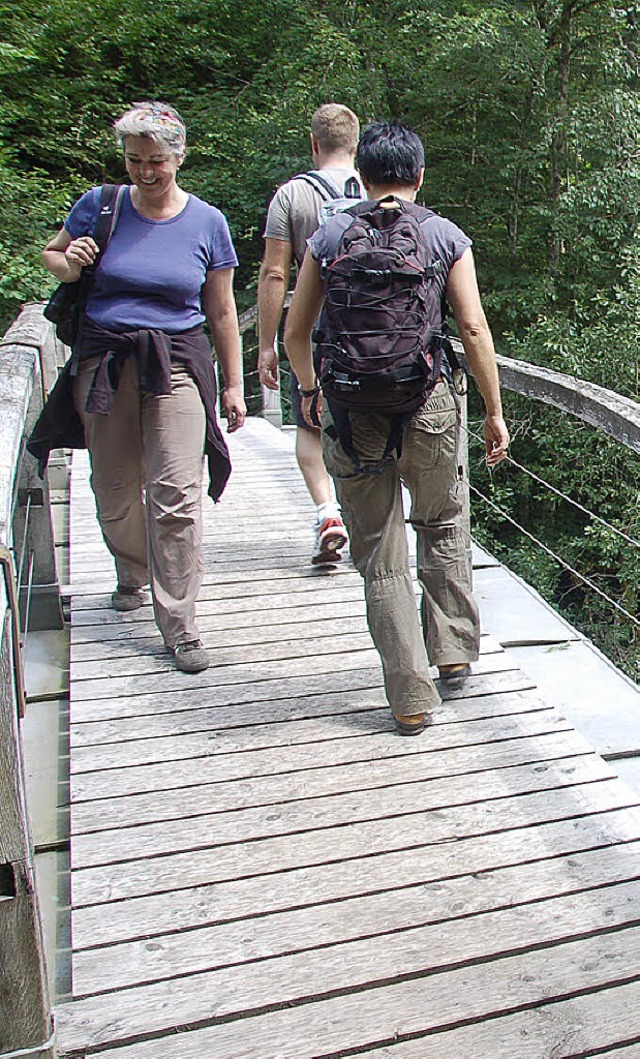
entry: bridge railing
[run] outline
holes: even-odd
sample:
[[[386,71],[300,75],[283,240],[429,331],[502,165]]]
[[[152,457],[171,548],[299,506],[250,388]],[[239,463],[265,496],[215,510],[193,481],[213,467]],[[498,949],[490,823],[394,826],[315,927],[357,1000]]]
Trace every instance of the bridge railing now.
[[[56,378],[58,351],[53,331],[42,315],[42,306],[28,305],[0,342],[0,563],[0,845],[0,1054],[54,1056],[53,1030],[34,867],[34,858],[26,800],[20,726],[26,703],[22,655],[27,629],[61,627],[62,617],[56,572],[48,483],[38,477],[35,462],[25,451],[26,439]]]

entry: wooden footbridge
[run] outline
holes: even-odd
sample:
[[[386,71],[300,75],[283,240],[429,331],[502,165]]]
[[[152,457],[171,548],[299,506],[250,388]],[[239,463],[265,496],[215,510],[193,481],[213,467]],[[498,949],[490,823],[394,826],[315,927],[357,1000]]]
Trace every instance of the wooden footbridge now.
[[[380,668],[367,631],[361,581],[349,561],[333,571],[313,570],[309,561],[311,507],[287,437],[256,418],[230,439],[234,472],[220,505],[206,504],[205,581],[199,601],[199,623],[213,666],[199,675],[178,674],[163,649],[149,607],[121,616],[108,608],[114,573],[97,527],[85,453],[74,453],[71,485],[70,700],[72,997],[55,1008],[57,1056],[111,1059],[331,1059],[359,1054],[376,1059],[561,1059],[607,1054],[619,1059],[640,1055],[640,795],[625,785],[524,674],[486,626],[480,658],[469,681],[445,687],[434,725],[416,739],[398,736],[384,698]],[[475,550],[477,573],[493,560]],[[6,1054],[41,1055],[9,1044]]]

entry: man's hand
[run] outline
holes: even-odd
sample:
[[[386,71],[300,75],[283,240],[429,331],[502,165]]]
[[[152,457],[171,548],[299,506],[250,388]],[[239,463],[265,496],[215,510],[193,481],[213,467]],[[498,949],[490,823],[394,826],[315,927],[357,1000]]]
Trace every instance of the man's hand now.
[[[258,362],[258,371],[260,383],[271,390],[277,390],[279,385],[278,380],[278,358],[275,349],[271,348],[266,348],[259,351]]]
[[[320,425],[320,419],[322,411],[322,393],[319,389],[315,395],[308,397],[301,397],[301,408],[303,417],[308,425],[317,429]]]
[[[223,415],[228,420],[227,432],[231,433],[243,426],[246,416],[246,406],[242,392],[242,387],[227,387],[223,392],[221,400]]]
[[[502,461],[506,456],[510,439],[508,429],[502,416],[487,416],[484,425],[484,434],[486,450],[486,460],[487,466],[492,467]]]

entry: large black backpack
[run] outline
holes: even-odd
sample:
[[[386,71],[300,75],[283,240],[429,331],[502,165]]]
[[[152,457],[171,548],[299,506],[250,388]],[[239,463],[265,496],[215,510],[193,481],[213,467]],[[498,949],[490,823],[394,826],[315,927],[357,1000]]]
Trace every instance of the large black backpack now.
[[[330,263],[321,265],[326,294],[323,310],[314,336],[315,346],[314,361],[318,381],[328,401],[348,409],[407,417],[422,404],[440,377],[442,353],[442,283],[434,282],[444,269],[444,263],[433,256],[420,224],[434,215],[430,210],[398,199],[359,203],[345,212],[354,218],[341,237],[335,256]]]

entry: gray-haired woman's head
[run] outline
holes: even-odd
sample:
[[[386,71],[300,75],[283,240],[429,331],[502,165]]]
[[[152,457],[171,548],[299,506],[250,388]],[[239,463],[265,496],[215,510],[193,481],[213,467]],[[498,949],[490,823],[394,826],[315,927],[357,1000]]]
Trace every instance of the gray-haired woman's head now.
[[[170,105],[160,101],[144,101],[135,103],[114,124],[120,147],[124,146],[124,139],[128,136],[138,136],[150,139],[171,153],[183,156],[186,150],[186,127],[178,111]]]

